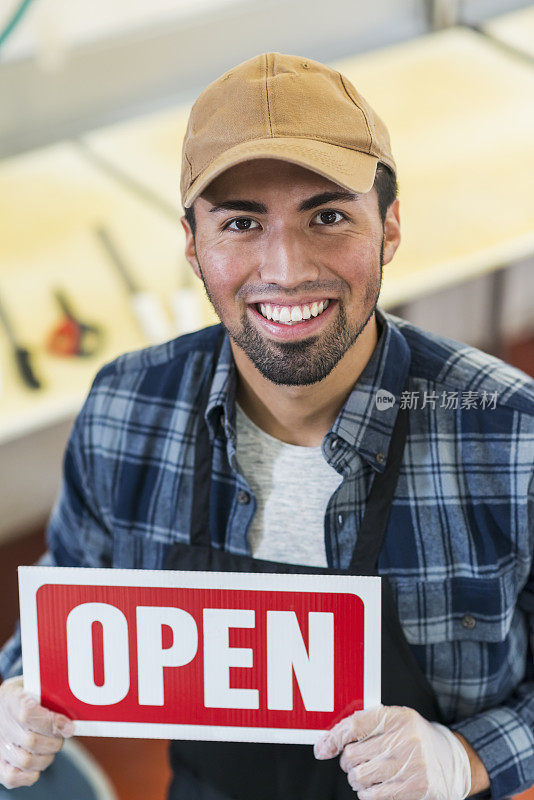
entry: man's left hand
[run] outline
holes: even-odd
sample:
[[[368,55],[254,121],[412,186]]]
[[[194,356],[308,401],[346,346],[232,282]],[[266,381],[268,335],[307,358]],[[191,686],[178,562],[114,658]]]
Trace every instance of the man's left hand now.
[[[321,737],[314,747],[315,758],[328,759],[342,753],[339,764],[347,774],[348,782],[362,800],[464,800],[471,792],[471,770],[469,757],[461,741],[447,728],[437,723],[430,723],[412,708],[398,706],[380,706],[376,708],[356,712],[344,719]]]

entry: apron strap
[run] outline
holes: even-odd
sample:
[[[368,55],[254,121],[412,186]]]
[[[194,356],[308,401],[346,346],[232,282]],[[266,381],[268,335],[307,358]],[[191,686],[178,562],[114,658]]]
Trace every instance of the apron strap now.
[[[198,415],[198,423],[195,448],[195,454],[193,480],[193,490],[190,541],[190,545],[211,547],[210,502],[213,449],[210,441],[208,428],[205,419],[205,414],[209,397],[209,393],[224,340],[225,330],[221,323],[221,333],[213,355],[213,366],[207,382]]]
[[[359,531],[348,572],[357,575],[376,575],[378,558],[386,531],[395,490],[400,470],[408,427],[408,409],[399,407],[390,443],[387,464],[384,472],[375,474],[367,502],[364,516]]]

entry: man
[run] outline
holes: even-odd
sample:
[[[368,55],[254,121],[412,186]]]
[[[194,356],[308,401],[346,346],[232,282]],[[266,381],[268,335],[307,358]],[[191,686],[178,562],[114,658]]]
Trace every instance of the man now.
[[[343,798],[357,792],[361,800],[462,798],[489,790],[498,799],[534,784],[534,682],[529,641],[534,617],[532,445],[534,441],[533,384],[524,374],[472,348],[421,330],[377,308],[383,266],[391,261],[400,241],[399,206],[388,134],[382,122],[344,76],[314,61],[270,52],[241,64],[210,85],[194,104],[184,142],[181,184],[187,257],[223,323],[163,345],[123,356],[100,371],[76,423],[66,452],[63,488],[49,524],[47,563],[70,566],[378,573],[384,577],[382,706],[348,715],[312,748],[277,745],[173,742],[171,798]],[[10,787],[34,782],[71,730],[70,723],[27,699],[17,678],[0,686],[0,778]],[[19,640],[15,637],[0,655],[0,669],[5,679],[21,673]]]

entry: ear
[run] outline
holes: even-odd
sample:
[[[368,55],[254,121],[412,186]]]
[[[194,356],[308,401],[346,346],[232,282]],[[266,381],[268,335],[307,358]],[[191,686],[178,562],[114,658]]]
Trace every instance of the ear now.
[[[201,279],[201,274],[196,253],[195,240],[190,226],[185,216],[182,216],[180,221],[184,230],[186,239],[185,248],[185,256],[197,277]]]
[[[397,199],[388,207],[383,227],[384,235],[383,263],[386,264],[391,261],[401,241],[399,207],[399,200]]]

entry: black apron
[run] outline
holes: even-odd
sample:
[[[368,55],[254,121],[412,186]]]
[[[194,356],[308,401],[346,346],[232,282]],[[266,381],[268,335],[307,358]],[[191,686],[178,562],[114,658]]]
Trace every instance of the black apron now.
[[[308,800],[342,800],[356,797],[337,758],[325,761],[315,760],[311,746],[256,743],[173,741],[170,746],[170,758],[174,777],[168,795],[169,800]],[[385,472],[375,474],[350,565],[347,570],[302,566],[256,559],[250,556],[236,555],[211,546],[209,518],[211,478],[211,458],[195,465],[195,495],[193,501],[191,544],[175,543],[169,553],[163,568],[175,570],[309,574],[377,575],[377,564],[385,533],[403,454],[408,424],[408,409],[399,409],[390,444]],[[384,705],[402,705],[412,707],[430,721],[443,721],[434,692],[419,666],[403,632],[387,576],[382,576],[382,673],[381,700]],[[212,452],[202,408],[199,434],[205,442],[197,442],[197,453]]]

